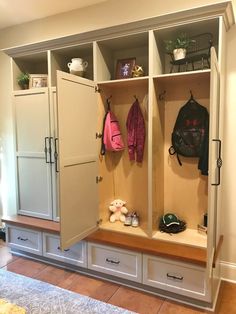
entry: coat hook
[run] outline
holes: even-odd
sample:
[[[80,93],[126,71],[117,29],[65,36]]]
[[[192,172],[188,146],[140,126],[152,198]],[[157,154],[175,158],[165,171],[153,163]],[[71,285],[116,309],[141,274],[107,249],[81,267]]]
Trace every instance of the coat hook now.
[[[134,96],[135,100],[138,100],[137,96],[135,94]]]
[[[112,97],[112,95],[110,95],[106,100],[107,106],[107,110],[110,111],[110,102],[111,104],[110,100]]]
[[[165,89],[163,92],[159,94],[159,100],[164,100],[165,99],[164,95],[165,97],[166,91]]]
[[[193,94],[191,89],[190,91],[191,99],[193,99]]]

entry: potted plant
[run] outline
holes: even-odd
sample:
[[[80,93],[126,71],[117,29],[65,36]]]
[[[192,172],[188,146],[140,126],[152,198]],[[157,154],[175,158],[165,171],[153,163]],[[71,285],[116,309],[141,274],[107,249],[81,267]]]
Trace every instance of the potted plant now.
[[[180,33],[175,39],[171,40],[165,40],[165,48],[167,53],[172,53],[174,58],[174,60],[178,60],[183,59],[185,58],[187,49],[191,43],[194,43],[195,41],[190,39],[187,35],[186,33]]]
[[[28,73],[22,72],[22,74],[21,72],[17,78],[17,81],[19,85],[22,89],[28,89],[29,87],[29,83],[30,75]]]

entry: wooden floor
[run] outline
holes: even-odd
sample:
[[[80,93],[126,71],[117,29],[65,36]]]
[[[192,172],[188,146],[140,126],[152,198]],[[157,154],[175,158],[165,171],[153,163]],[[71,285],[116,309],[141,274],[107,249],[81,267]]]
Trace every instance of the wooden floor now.
[[[65,270],[39,262],[20,257],[12,256],[5,244],[1,239],[0,242],[0,268],[50,283],[57,286],[112,304],[141,314],[186,314],[209,313],[207,311],[191,307],[156,296],[138,291],[112,283],[86,276],[66,270]],[[236,284],[223,282],[222,287],[222,291],[219,304],[218,309],[215,313],[222,314],[236,314]]]

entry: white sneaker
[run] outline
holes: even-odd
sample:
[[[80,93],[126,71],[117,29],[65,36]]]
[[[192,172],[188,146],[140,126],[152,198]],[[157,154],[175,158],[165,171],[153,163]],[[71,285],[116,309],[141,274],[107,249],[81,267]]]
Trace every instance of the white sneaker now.
[[[132,216],[132,222],[131,223],[132,227],[138,227],[139,225],[139,217],[135,211]]]

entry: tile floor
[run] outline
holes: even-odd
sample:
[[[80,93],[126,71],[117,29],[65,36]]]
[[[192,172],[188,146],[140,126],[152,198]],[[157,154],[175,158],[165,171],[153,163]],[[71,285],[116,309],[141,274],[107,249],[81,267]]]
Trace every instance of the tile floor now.
[[[206,311],[181,304],[171,301],[164,298],[158,297],[116,284],[65,270],[36,261],[33,261],[25,258],[13,256],[2,240],[0,240],[0,268],[44,281],[63,288],[118,306],[142,314],[188,314],[209,313]],[[218,309],[215,313],[220,314],[236,314],[236,284],[225,282],[222,283],[222,291],[219,304]]]

